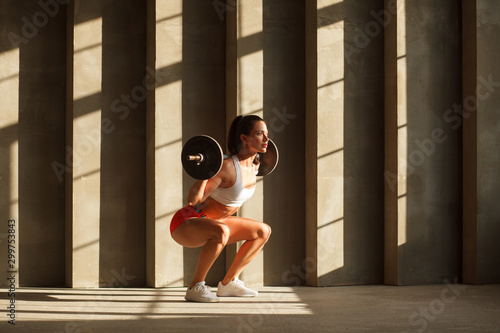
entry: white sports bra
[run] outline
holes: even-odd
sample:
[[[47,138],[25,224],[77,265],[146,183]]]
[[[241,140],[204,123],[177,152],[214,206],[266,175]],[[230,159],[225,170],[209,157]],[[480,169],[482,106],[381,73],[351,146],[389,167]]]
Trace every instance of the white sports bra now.
[[[210,197],[222,204],[231,207],[241,207],[244,202],[250,198],[253,194],[255,190],[256,185],[251,189],[246,188],[243,184],[242,181],[240,166],[238,157],[235,155],[232,156],[233,161],[236,171],[236,180],[234,184],[230,187],[226,188],[218,188],[210,194]]]

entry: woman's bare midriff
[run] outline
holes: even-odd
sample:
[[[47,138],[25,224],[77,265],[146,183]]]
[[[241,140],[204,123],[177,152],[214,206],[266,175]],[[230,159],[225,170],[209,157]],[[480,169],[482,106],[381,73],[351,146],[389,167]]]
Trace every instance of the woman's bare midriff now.
[[[202,210],[206,213],[208,218],[217,220],[221,221],[234,214],[240,207],[230,207],[222,204],[218,202],[210,197],[208,197],[203,203],[199,205]]]

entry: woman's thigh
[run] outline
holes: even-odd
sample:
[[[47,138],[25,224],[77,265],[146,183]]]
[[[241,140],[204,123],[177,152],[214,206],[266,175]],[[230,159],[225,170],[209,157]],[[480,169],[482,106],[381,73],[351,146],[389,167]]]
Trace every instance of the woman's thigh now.
[[[227,238],[229,234],[229,229],[225,224],[213,219],[205,218],[191,218],[186,220],[175,229],[172,234],[172,238],[181,245],[187,247],[200,247],[206,244],[207,240],[215,240],[223,242],[225,236]]]
[[[268,238],[271,233],[271,228],[265,223],[246,218],[240,217],[233,216],[226,218],[223,222],[230,228],[230,234],[228,244],[235,243],[239,241],[249,240],[253,240],[260,237]]]

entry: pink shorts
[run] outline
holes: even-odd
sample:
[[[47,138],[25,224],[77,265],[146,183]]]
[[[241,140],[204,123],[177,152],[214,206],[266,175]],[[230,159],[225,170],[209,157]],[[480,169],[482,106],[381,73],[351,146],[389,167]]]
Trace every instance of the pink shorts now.
[[[171,221],[170,226],[170,230],[171,234],[172,234],[174,230],[186,220],[190,218],[207,218],[207,216],[205,212],[197,205],[195,207],[188,205],[187,205],[175,213]]]

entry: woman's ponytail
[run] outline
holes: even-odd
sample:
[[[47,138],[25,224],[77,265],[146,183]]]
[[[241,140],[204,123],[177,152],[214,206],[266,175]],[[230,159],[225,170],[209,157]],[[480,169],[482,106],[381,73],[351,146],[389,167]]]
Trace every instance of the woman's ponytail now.
[[[237,128],[239,123],[243,117],[243,116],[240,115],[233,119],[233,120],[230,127],[228,135],[228,148],[230,155],[236,155],[239,151],[241,148],[242,143],[241,140],[240,135],[237,134]]]

